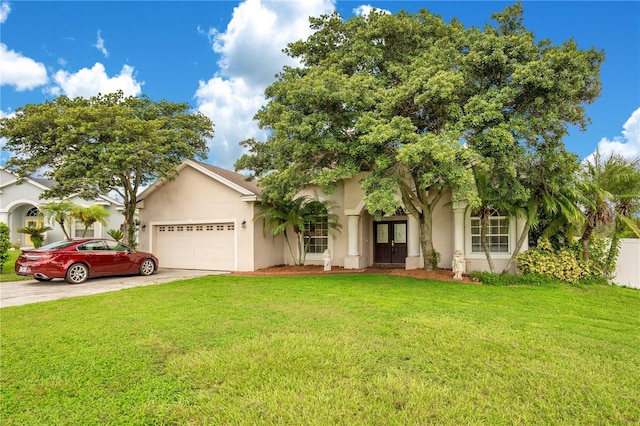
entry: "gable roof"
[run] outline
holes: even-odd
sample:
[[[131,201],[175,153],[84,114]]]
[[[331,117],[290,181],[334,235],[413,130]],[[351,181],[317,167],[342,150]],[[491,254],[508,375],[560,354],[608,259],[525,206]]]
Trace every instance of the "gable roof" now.
[[[260,195],[261,191],[255,180],[247,180],[246,176],[239,173],[208,164],[195,160],[186,160],[194,163],[199,165],[227,180],[249,191],[255,195]]]
[[[51,189],[55,185],[55,181],[49,179],[43,178],[29,177],[25,177],[22,183],[26,183],[37,187],[42,190],[46,190]],[[13,177],[13,179],[6,181],[0,182],[0,188],[10,186],[18,183],[19,179],[18,175],[14,172],[3,167],[0,167],[1,171],[2,170]]]
[[[186,167],[191,167],[199,171],[214,180],[236,191],[240,194],[243,201],[255,201],[261,192],[260,189],[255,181],[248,181],[246,176],[239,173],[201,162],[196,160],[189,159],[183,161],[177,168],[178,173]],[[143,199],[165,183],[168,179],[159,179],[139,194],[139,201],[142,201]]]
[[[51,189],[55,186],[56,182],[55,180],[41,177],[26,177],[23,182],[34,186],[43,191]],[[105,195],[98,195],[94,201],[112,204],[118,207],[123,207],[123,203],[115,198]],[[4,167],[0,167],[4,171],[14,176],[15,178],[8,182],[0,182],[0,188],[16,184],[19,180],[18,175],[12,171],[8,170]],[[67,198],[72,198],[78,194],[70,194]]]

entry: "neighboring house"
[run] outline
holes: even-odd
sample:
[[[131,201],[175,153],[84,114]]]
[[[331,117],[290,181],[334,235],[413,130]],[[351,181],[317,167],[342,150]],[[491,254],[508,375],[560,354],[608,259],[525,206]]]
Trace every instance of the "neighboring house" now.
[[[44,244],[61,240],[65,238],[62,230],[58,224],[43,223],[38,206],[57,200],[40,199],[40,195],[56,183],[52,180],[36,178],[25,179],[22,183],[18,183],[18,179],[16,175],[0,167],[0,221],[8,225],[10,229],[10,242],[18,244],[22,247],[32,247],[30,237],[25,234],[18,233],[17,229],[27,226],[47,225],[54,228],[45,234]],[[105,227],[99,223],[94,224],[93,228],[87,231],[87,236],[94,237],[108,237],[107,232],[111,229],[119,229],[124,220],[122,203],[107,196],[100,196],[94,200],[85,200],[77,196],[73,196],[68,199],[75,204],[88,207],[92,205],[103,205],[110,213]],[[80,237],[84,231],[84,227],[81,222],[72,221],[70,237]]]
[[[262,220],[254,222],[260,191],[254,182],[247,181],[243,175],[193,160],[187,160],[178,167],[178,173],[173,181],[161,180],[140,194],[139,213],[141,223],[140,248],[152,252],[158,256],[163,267],[215,270],[248,271],[290,262],[283,240],[264,233]],[[305,194],[336,203],[333,213],[337,214],[342,225],[341,232],[330,235],[325,228],[316,229],[306,259],[306,263],[322,265],[324,249],[330,249],[333,265],[351,269],[359,269],[375,265],[382,265],[410,269],[423,268],[417,221],[400,209],[395,216],[388,216],[377,222],[364,208],[364,196],[357,177],[344,182],[329,196],[310,188]],[[467,271],[488,270],[488,264],[480,244],[479,218],[473,216],[465,203],[450,202],[450,196],[435,209],[433,221],[434,246],[441,256],[439,267],[450,269],[455,250],[459,250],[465,255]],[[495,215],[490,220],[488,235],[496,269],[501,271],[511,255],[517,238],[524,225],[524,221]]]

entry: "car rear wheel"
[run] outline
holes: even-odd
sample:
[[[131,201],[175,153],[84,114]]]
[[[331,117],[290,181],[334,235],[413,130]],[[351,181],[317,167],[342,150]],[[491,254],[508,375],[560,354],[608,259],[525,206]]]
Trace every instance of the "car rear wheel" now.
[[[140,266],[140,275],[145,276],[147,276],[152,275],[155,270],[155,263],[150,259],[145,259]]]
[[[82,283],[87,280],[89,275],[89,271],[87,266],[81,263],[77,263],[70,266],[67,271],[65,278],[67,282],[74,284],[78,284]]]

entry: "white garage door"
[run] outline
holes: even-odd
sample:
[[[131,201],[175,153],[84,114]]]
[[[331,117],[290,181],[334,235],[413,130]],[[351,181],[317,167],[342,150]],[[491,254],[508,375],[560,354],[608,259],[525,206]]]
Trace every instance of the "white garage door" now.
[[[200,224],[158,225],[154,226],[154,233],[156,244],[155,253],[159,259],[160,267],[173,268],[209,270],[221,270],[230,271],[235,270],[235,232],[233,223],[212,223],[208,224]]]

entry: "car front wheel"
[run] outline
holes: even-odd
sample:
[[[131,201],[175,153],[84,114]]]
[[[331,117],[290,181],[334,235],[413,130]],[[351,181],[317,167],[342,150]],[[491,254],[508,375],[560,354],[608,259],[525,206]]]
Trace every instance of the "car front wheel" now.
[[[67,271],[65,278],[66,281],[72,284],[78,284],[82,283],[88,279],[89,273],[88,267],[85,264],[77,263],[70,266]]]
[[[145,276],[147,276],[152,275],[155,270],[155,263],[150,259],[145,259],[140,266],[140,275]]]

